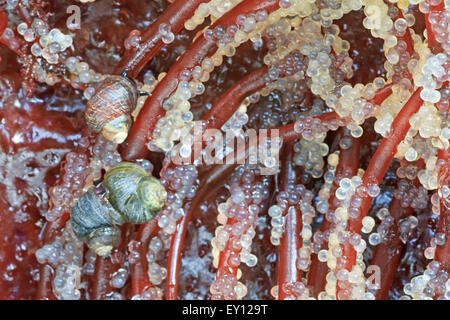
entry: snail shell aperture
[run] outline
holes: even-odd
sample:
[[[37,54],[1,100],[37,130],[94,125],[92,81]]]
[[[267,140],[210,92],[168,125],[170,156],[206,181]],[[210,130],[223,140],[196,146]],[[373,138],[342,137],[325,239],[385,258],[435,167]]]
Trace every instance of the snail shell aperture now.
[[[120,229],[119,225],[123,224],[123,220],[120,214],[106,202],[102,202],[92,189],[83,194],[71,210],[71,223],[73,231],[78,238],[87,244],[89,248],[97,254],[102,256],[109,253],[120,238]]]
[[[148,221],[155,216],[158,211],[161,210],[167,197],[167,192],[158,180],[147,173],[143,167],[134,163],[126,162],[122,162],[110,168],[106,174],[103,182],[105,187],[109,192],[108,198],[112,206],[119,212],[120,212],[126,221],[132,223],[140,224]]]
[[[75,235],[97,254],[102,256],[108,254],[117,243],[120,238],[120,226],[124,223],[142,224],[152,219],[164,206],[167,196],[167,192],[158,179],[151,176],[140,165],[127,162],[122,162],[113,166],[107,171],[103,183],[108,192],[106,198],[102,199],[94,193],[92,189],[88,190],[77,202],[71,210],[71,223]]]
[[[101,83],[87,103],[85,114],[86,121],[89,127],[96,132],[101,132],[105,138],[116,143],[122,143],[126,138],[131,125],[131,112],[135,109],[139,95],[136,85],[133,80],[125,76],[110,75]]]

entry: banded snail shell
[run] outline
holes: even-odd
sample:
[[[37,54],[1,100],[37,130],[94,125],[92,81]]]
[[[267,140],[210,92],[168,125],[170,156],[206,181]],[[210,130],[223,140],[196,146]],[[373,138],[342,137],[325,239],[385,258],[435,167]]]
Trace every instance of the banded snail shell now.
[[[97,254],[101,256],[107,255],[117,243],[120,238],[120,225],[124,223],[122,216],[106,201],[101,201],[91,188],[79,199],[72,209],[70,217],[72,228],[75,234],[79,239],[87,244],[89,248]]]
[[[103,183],[109,194],[108,199],[111,204],[122,216],[124,221],[137,224],[145,223],[154,217],[157,212],[161,210],[167,197],[167,193],[165,189],[158,180],[147,173],[144,168],[137,164],[128,162],[122,162],[111,167],[105,175]]]
[[[86,121],[88,125],[93,131],[102,133],[105,138],[116,143],[122,143],[126,138],[132,122],[131,115],[136,106],[139,94],[136,85],[133,80],[125,76],[111,75],[106,78],[99,86],[89,100],[86,107],[85,114]]]

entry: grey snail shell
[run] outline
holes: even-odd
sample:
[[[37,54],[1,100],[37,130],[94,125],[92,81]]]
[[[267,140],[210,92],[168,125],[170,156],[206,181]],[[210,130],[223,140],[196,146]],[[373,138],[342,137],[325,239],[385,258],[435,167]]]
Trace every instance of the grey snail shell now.
[[[161,210],[167,197],[167,192],[158,180],[147,173],[143,167],[134,163],[128,162],[122,162],[110,168],[106,174],[103,182],[105,187],[109,192],[109,201],[116,210],[121,213],[126,221],[131,223],[140,224],[148,221],[154,217],[159,210]]]
[[[120,238],[120,226],[124,223],[142,224],[152,219],[164,206],[167,196],[166,190],[158,180],[147,173],[144,168],[139,165],[128,162],[121,162],[111,167],[106,173],[103,184],[107,191],[106,199],[100,199],[91,188],[80,198],[71,210],[71,224],[75,235],[97,254],[103,256],[109,254]]]
[[[75,234],[79,239],[87,244],[89,248],[99,255],[103,256],[109,253],[120,238],[120,225],[124,223],[120,214],[106,202],[102,202],[91,188],[82,196],[74,206],[71,211],[70,219],[72,228]]]
[[[131,115],[136,106],[139,94],[136,85],[133,80],[125,76],[111,75],[106,78],[98,87],[87,103],[85,114],[87,124],[94,132],[101,132],[104,137],[109,140],[118,144],[123,142],[126,138],[132,122]]]

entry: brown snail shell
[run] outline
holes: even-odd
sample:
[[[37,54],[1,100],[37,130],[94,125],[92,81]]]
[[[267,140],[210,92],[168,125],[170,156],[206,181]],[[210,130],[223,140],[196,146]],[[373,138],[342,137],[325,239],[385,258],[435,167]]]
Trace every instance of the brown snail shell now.
[[[126,138],[131,125],[131,112],[135,109],[139,95],[136,85],[133,80],[125,76],[111,75],[106,78],[99,86],[87,103],[85,113],[85,117],[88,125],[94,132],[101,132],[104,137],[109,140],[118,144],[123,142]]]

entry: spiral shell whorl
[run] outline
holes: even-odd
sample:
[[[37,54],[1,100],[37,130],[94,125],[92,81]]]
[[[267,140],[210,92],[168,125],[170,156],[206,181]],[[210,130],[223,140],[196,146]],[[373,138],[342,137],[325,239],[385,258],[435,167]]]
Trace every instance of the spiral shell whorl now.
[[[87,103],[85,114],[86,122],[91,129],[96,132],[101,132],[107,139],[116,143],[122,143],[128,135],[128,131],[131,125],[131,113],[136,107],[138,96],[138,92],[134,81],[124,76],[111,75],[106,78],[99,86]]]
[[[120,226],[123,222],[123,218],[106,202],[104,203],[94,194],[93,190],[88,190],[77,202],[72,209],[70,217],[72,228],[76,236],[81,240],[87,243],[88,247],[99,255],[107,255],[120,238]]]
[[[164,205],[167,198],[167,192],[161,184],[158,179],[151,176],[143,178],[137,187],[137,191],[138,197],[143,206],[149,210],[153,212],[157,212],[161,210]]]
[[[105,175],[103,184],[107,191],[106,199],[102,199],[94,193],[93,189],[88,190],[77,202],[71,210],[71,225],[76,236],[98,255],[106,255],[111,251],[120,238],[120,225],[126,222],[137,224],[142,224],[153,218],[164,205],[168,194],[159,180],[151,176],[138,164],[126,162],[121,162],[111,167]]]
[[[128,162],[122,162],[110,168],[106,174],[103,182],[105,187],[109,192],[108,198],[112,206],[122,215],[123,219],[127,222],[138,224],[144,223],[152,219],[163,206],[167,197],[167,193],[164,188],[156,178],[152,177],[140,166],[136,164]]]

